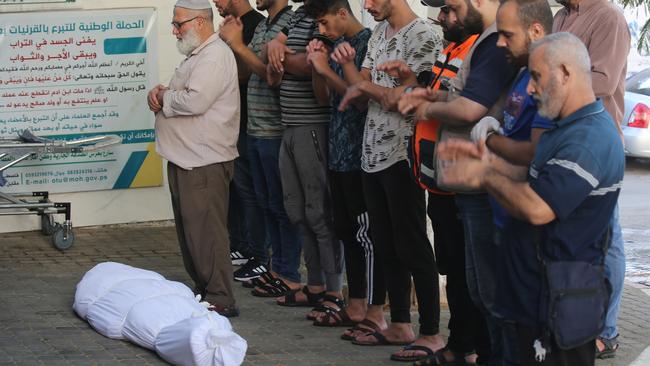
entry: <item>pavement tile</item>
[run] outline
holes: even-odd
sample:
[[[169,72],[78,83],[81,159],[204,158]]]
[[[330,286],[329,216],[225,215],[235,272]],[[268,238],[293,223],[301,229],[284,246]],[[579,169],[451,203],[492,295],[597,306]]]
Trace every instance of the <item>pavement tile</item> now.
[[[76,241],[73,247],[62,253],[52,247],[48,239],[37,232],[3,234],[3,250],[0,254],[0,329],[0,365],[162,365],[166,364],[155,353],[123,341],[108,339],[95,332],[87,323],[76,316],[71,308],[74,296],[75,286],[84,274],[97,263],[110,260],[156,271],[169,279],[184,282],[192,287],[183,268],[174,227],[120,226],[75,229]],[[309,308],[285,308],[275,305],[273,300],[253,297],[237,283],[234,287],[242,315],[232,320],[233,328],[250,344],[245,364],[253,366],[284,365],[400,365],[389,360],[389,354],[400,347],[358,347],[337,338],[345,328],[316,328],[303,318]],[[621,308],[621,351],[616,359],[597,362],[597,366],[623,366],[634,360],[650,343],[650,298],[638,289],[626,285]],[[448,312],[443,310],[441,322],[442,334],[447,335]]]

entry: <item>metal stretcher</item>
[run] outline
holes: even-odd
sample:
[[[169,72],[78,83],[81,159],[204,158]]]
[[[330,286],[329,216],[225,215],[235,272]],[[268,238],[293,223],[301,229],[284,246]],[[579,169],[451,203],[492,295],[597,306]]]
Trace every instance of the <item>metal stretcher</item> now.
[[[48,192],[33,192],[29,194],[19,194],[13,195],[0,192],[0,216],[17,215],[38,215],[41,219],[41,230],[44,235],[51,235],[51,240],[54,247],[62,251],[70,248],[74,241],[74,234],[72,230],[71,215],[71,204],[67,202],[50,202]],[[0,139],[0,159],[7,157],[14,159],[7,163],[0,162],[0,178],[3,182],[2,174],[5,170],[27,159],[35,158],[42,154],[61,153],[84,153],[96,151],[113,145],[120,144],[122,140],[118,135],[105,135],[67,141],[42,138],[34,135],[28,130],[24,130],[16,139]],[[63,224],[56,223],[52,217],[57,214],[65,214],[65,220]]]

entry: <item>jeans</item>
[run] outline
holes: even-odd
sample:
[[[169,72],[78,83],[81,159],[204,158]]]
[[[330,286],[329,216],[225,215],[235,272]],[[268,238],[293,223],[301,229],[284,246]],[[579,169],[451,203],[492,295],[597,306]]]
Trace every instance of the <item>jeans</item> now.
[[[238,251],[247,257],[254,257],[263,263],[268,262],[268,253],[266,241],[266,231],[258,223],[263,220],[263,212],[258,202],[253,186],[253,181],[250,163],[246,149],[246,136],[240,136],[238,143],[238,150],[240,155],[234,162],[234,174],[230,186],[228,228],[231,245],[230,249]]]
[[[605,326],[600,336],[606,339],[612,339],[618,334],[617,323],[617,319],[621,300],[626,268],[626,264],[623,240],[619,217],[619,208],[617,203],[610,224],[612,228],[612,238],[611,243],[605,258],[605,273],[612,286],[612,291],[605,321]]]
[[[494,226],[491,207],[489,203],[487,194],[458,194],[455,199],[464,225],[466,274],[470,296],[475,304],[484,315],[487,323],[491,344],[491,355],[487,365],[501,365],[503,356],[502,334],[495,308],[496,286],[496,273],[497,247],[494,241]],[[488,360],[481,360],[482,364]]]
[[[293,282],[301,282],[299,271],[301,247],[295,227],[289,221],[283,203],[283,192],[280,178],[279,163],[280,138],[256,138],[248,135],[248,152],[254,188],[257,200],[263,211],[263,219],[258,221],[255,225],[266,230],[268,245],[272,248],[271,269],[283,278]]]

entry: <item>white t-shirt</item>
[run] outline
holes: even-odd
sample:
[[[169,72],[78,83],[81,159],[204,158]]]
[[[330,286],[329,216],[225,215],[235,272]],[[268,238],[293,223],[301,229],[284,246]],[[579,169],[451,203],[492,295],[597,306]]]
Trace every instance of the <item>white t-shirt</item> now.
[[[371,82],[377,85],[390,88],[399,86],[398,81],[386,73],[377,71],[375,67],[386,62],[396,60],[404,60],[411,69],[417,74],[424,71],[430,71],[443,47],[443,42],[428,21],[417,18],[394,34],[390,39],[386,39],[386,31],[390,24],[385,20],[376,26],[369,41],[367,54],[362,67],[371,70]],[[398,112],[391,112],[383,110],[380,103],[370,99],[368,106],[368,110],[364,132],[364,144],[362,152],[361,165],[364,172],[377,172],[385,169],[402,160],[407,159],[407,150],[409,139],[413,132],[413,116],[405,117]]]

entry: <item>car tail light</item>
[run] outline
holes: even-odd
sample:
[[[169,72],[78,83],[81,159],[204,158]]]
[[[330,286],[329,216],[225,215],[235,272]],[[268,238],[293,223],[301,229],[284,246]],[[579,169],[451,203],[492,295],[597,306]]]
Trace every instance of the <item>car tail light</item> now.
[[[642,103],[638,103],[634,108],[630,116],[628,123],[628,127],[641,128],[648,128],[650,121],[650,108]]]

